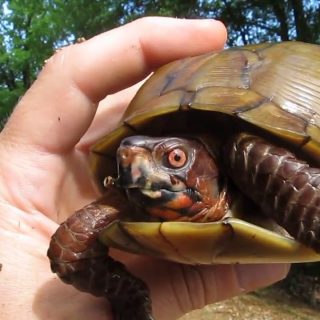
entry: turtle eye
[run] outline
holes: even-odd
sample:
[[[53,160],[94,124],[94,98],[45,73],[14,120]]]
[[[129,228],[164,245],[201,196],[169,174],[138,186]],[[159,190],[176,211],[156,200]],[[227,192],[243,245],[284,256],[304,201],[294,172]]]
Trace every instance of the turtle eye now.
[[[185,165],[187,158],[185,151],[179,148],[176,148],[172,150],[167,154],[167,162],[170,167],[175,168],[180,168]]]

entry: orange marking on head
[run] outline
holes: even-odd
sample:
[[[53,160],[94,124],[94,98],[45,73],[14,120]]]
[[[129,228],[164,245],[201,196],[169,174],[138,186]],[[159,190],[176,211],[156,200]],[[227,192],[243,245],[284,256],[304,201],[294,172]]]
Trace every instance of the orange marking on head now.
[[[191,207],[193,204],[193,202],[191,198],[187,195],[181,193],[181,194],[177,196],[172,200],[166,203],[166,207],[168,208],[175,209],[179,209]]]
[[[173,221],[178,219],[181,217],[179,213],[176,211],[164,208],[155,207],[157,208],[152,208],[148,209],[148,212],[153,216],[159,217],[163,218],[168,221]]]

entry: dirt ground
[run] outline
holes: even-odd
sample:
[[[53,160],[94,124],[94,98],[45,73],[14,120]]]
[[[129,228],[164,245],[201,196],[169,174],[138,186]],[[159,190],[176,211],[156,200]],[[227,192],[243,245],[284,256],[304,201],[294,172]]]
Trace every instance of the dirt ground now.
[[[274,288],[265,289],[252,294],[248,294],[208,306],[201,310],[197,310],[179,319],[180,320],[249,320],[316,320],[320,320],[320,310],[314,309],[306,304],[302,303],[296,298],[291,297],[284,291],[276,287]]]

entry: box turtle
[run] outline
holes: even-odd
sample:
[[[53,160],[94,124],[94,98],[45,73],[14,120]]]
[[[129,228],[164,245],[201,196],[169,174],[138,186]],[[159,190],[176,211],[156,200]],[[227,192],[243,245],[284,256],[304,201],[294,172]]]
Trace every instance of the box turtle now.
[[[52,270],[65,282],[97,296],[104,296],[110,301],[115,319],[153,319],[148,288],[143,282],[129,273],[123,264],[112,259],[108,254],[108,246],[128,251],[187,264],[303,262],[320,260],[320,76],[320,46],[297,42],[284,42],[245,46],[175,61],[160,68],[145,82],[128,107],[118,128],[93,145],[90,163],[94,176],[102,192],[101,198],[76,212],[60,226],[52,238],[48,252]]]

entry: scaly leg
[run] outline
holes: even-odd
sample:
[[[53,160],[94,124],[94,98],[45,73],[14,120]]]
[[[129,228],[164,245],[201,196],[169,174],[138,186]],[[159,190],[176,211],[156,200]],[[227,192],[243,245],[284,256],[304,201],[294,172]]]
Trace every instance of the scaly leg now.
[[[127,270],[123,264],[112,259],[108,254],[108,248],[99,242],[98,236],[101,230],[114,220],[118,219],[120,215],[128,210],[131,210],[122,194],[115,188],[110,187],[102,198],[90,204],[76,212],[64,222],[60,225],[56,232],[52,237],[48,253],[51,264],[52,271],[56,273],[64,282],[72,285],[81,291],[87,292],[97,296],[103,296],[107,298],[111,304],[115,320],[152,320],[151,309],[151,302],[148,288],[143,281],[135,277]]]

